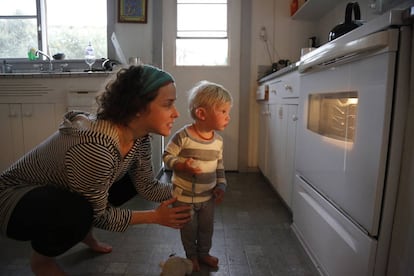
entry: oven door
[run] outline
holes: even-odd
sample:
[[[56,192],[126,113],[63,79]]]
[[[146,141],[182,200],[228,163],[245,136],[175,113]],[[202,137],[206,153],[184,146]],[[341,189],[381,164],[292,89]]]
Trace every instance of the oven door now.
[[[328,52],[319,56],[323,60],[312,59],[302,64],[301,91],[297,141],[296,162],[297,174],[347,217],[371,236],[377,236],[384,183],[393,97],[392,93],[396,52],[390,39],[396,39],[399,33],[384,31],[382,37],[375,33],[375,45],[371,45],[361,39],[351,45],[351,52],[346,52],[346,47],[340,49],[339,54]],[[355,53],[355,47],[365,49]],[[358,41],[364,45],[357,45]]]

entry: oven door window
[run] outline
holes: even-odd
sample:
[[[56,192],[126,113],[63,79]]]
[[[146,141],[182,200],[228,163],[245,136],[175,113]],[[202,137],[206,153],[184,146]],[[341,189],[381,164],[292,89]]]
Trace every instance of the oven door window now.
[[[354,142],[357,115],[358,97],[358,93],[355,91],[348,91],[344,92],[335,92],[329,93],[309,94],[309,102],[307,128],[312,131],[326,137],[348,142]]]

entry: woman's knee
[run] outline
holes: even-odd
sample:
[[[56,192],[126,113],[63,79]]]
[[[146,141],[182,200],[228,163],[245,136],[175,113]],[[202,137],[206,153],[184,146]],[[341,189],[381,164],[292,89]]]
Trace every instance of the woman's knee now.
[[[9,222],[8,231],[8,236],[18,240],[30,240],[32,244],[33,249],[39,253],[46,256],[56,256],[66,251],[79,242],[82,241],[92,226],[93,220],[93,209],[87,199],[78,194],[62,189],[54,187],[42,187],[33,190],[23,197],[16,207]]]

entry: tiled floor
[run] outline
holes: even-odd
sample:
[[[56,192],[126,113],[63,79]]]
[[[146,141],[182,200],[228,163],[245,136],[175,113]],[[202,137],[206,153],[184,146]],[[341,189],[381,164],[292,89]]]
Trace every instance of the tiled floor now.
[[[209,271],[208,267],[202,266],[202,271],[191,275],[242,276],[305,275],[309,276],[318,274],[290,228],[291,216],[270,186],[259,173],[227,173],[229,185],[224,202],[216,208],[215,229],[211,254],[219,257],[220,261],[218,271]],[[178,231],[157,225],[141,225],[130,227],[125,233],[115,233],[95,230],[97,237],[113,246],[113,253],[102,255],[91,252],[81,243],[57,259],[59,263],[69,275],[95,276],[146,275],[144,276],[160,275],[159,263],[173,253],[184,257]],[[0,237],[0,275],[19,275],[24,276],[31,275],[29,261],[31,250],[28,243],[13,241]],[[152,208],[156,205],[138,198],[127,204],[138,209],[147,208]]]

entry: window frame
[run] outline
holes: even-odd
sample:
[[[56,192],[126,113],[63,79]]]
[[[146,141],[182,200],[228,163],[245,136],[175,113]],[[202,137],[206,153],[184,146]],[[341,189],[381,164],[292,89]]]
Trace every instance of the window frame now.
[[[175,24],[174,47],[174,62],[175,66],[180,67],[207,67],[205,68],[213,67],[230,67],[230,31],[229,23],[230,25],[229,15],[230,17],[229,10],[229,6],[230,4],[228,0],[224,3],[215,3],[218,4],[222,4],[226,5],[226,23],[225,36],[179,36],[178,23],[178,5],[185,3],[179,3],[178,4],[179,0],[175,0],[175,17],[176,21]],[[214,39],[221,39],[226,41],[227,43],[226,56],[226,60],[225,64],[178,64],[177,51],[178,51],[177,46],[177,40],[212,40]],[[190,1],[184,4],[204,4],[202,3],[192,3]],[[200,32],[208,30],[202,29]],[[215,4],[213,3],[207,3],[210,4]],[[193,31],[196,32],[196,30]]]
[[[46,53],[50,56],[49,50],[47,46],[47,38],[46,13],[45,0],[34,0],[36,3],[36,15],[8,15],[4,16],[0,15],[0,19],[36,19],[36,29],[37,45],[37,49]],[[113,56],[115,52],[113,45],[111,43],[111,35],[114,31],[116,20],[115,15],[110,11],[114,11],[117,7],[115,1],[111,0],[106,0],[107,10],[107,39],[106,44],[108,57]],[[8,58],[6,60],[15,61],[26,61],[28,57],[16,57],[12,58]],[[84,60],[81,58],[76,58],[72,59],[67,59],[67,61],[77,61]],[[0,57],[0,59],[6,59],[5,57]],[[44,57],[41,58],[44,59]]]

